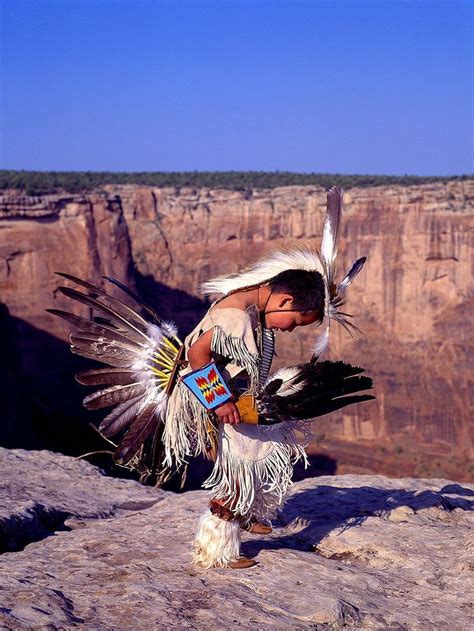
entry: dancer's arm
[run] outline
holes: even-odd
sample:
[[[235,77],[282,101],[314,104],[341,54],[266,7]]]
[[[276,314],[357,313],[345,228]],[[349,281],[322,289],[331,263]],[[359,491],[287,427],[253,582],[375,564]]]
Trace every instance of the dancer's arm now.
[[[210,329],[199,337],[197,341],[190,347],[187,354],[187,358],[192,369],[194,370],[198,369],[212,361],[211,342],[212,341],[213,329]],[[236,424],[240,422],[240,414],[234,402],[229,401],[214,409],[214,412],[222,423]]]

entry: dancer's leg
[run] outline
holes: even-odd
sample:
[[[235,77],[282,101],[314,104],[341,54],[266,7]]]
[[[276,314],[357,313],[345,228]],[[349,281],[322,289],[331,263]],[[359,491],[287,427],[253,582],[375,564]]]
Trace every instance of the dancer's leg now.
[[[200,519],[194,543],[194,552],[193,556],[194,562],[206,568],[228,566],[232,562],[238,560],[240,553],[240,521],[236,519],[223,519],[207,509]]]

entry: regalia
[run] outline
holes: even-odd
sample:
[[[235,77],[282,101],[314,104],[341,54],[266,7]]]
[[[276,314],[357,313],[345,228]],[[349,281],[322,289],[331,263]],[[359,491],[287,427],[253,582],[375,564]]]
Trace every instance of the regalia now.
[[[80,288],[60,287],[64,295],[89,307],[92,313],[88,318],[58,309],[47,310],[67,321],[74,327],[69,338],[72,352],[100,362],[106,366],[81,372],[75,378],[85,386],[100,386],[99,390],[84,397],[84,406],[89,409],[112,408],[99,425],[98,431],[114,448],[113,458],[118,465],[137,471],[141,482],[160,486],[175,474],[184,479],[190,458],[201,455],[214,461],[212,473],[202,486],[209,490],[211,509],[201,517],[194,545],[194,560],[205,568],[231,565],[239,558],[240,528],[256,521],[268,522],[280,508],[291,481],[293,466],[300,458],[306,459],[305,449],[311,437],[311,420],[350,404],[375,398],[364,392],[372,387],[372,379],[362,374],[364,370],[341,361],[321,360],[328,347],[332,322],[338,322],[353,336],[358,330],[343,310],[346,289],[364,265],[365,257],[358,259],[341,281],[336,282],[336,260],[342,210],[342,189],[333,186],[327,193],[327,209],[320,251],[307,247],[276,251],[239,273],[208,280],[200,289],[205,294],[220,294],[204,317],[183,341],[174,323],[163,320],[131,290],[110,276],[104,279],[124,291],[124,299],[116,298],[102,288],[66,273],[59,274]],[[309,350],[307,362],[270,372],[275,343],[273,331],[265,328],[260,308],[253,304],[246,310],[219,306],[220,299],[236,292],[261,286],[281,272],[290,269],[317,271],[322,275],[325,291],[324,311],[325,329]],[[187,359],[189,348],[204,332],[212,331],[211,347],[213,362],[193,371]],[[219,423],[213,409],[230,398],[235,400],[243,422],[235,426]]]

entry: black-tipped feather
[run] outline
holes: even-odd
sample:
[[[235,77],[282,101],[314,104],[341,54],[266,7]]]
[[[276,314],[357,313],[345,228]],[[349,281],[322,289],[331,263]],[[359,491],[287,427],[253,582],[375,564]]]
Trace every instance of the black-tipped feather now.
[[[134,292],[127,287],[122,283],[116,279],[112,277],[107,276],[103,276],[103,278],[116,286],[126,293],[130,297],[148,313],[152,316],[157,324],[161,323],[163,321],[154,310],[148,305]]]
[[[126,319],[136,325],[144,326],[146,331],[148,323],[137,311],[117,298],[106,293],[106,291],[95,285],[69,274],[60,272],[56,272],[56,274],[74,282],[79,285],[89,290],[92,298],[105,300],[106,302],[111,303],[108,306],[122,315]]]
[[[366,376],[361,376],[365,369],[356,367],[341,361],[334,362],[326,361],[321,363],[311,362],[297,366],[298,373],[286,381],[277,377],[270,381],[259,396],[257,404],[260,412],[263,417],[274,422],[291,419],[307,419],[317,417],[359,401],[364,401],[375,398],[371,395],[355,395],[355,393],[370,389],[373,385],[372,379]],[[295,392],[287,386],[298,386]],[[277,394],[280,390],[285,396]]]
[[[356,260],[353,264],[349,271],[343,279],[337,286],[337,294],[344,292],[347,287],[354,279],[359,273],[362,269],[367,259],[368,258],[364,256]]]
[[[145,331],[135,323],[131,322],[116,311],[88,295],[67,287],[59,287],[59,290],[66,296],[106,314],[114,325],[118,326],[119,330],[125,332],[135,341],[141,343],[151,341],[149,337]]]
[[[82,332],[88,332],[93,333],[99,336],[103,336],[109,340],[115,340],[128,345],[138,352],[143,349],[144,343],[133,341],[124,336],[117,328],[110,328],[110,324],[100,323],[96,322],[75,314],[61,310],[55,309],[46,309],[46,311],[67,321],[75,327],[74,333]]]

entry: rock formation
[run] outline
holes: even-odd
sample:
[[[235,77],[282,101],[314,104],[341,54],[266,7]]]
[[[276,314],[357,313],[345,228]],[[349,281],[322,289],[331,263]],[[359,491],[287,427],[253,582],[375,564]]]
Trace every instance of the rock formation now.
[[[271,536],[244,534],[243,552],[256,558],[258,565],[247,570],[204,570],[191,564],[190,544],[208,495],[202,490],[179,495],[141,486],[135,481],[109,478],[89,463],[50,451],[0,450],[1,507],[0,536],[4,552],[0,569],[0,627],[8,631],[23,629],[152,629],[325,629],[417,631],[464,631],[474,626],[472,607],[474,553],[473,523],[474,485],[455,483],[440,479],[389,479],[382,476],[352,475],[311,478],[295,483]]]
[[[348,308],[367,337],[356,343],[339,331],[331,354],[364,366],[375,381],[377,400],[320,419],[315,426],[317,441],[313,448],[337,458],[341,471],[382,471],[393,473],[450,475],[459,479],[472,479],[474,444],[469,395],[471,388],[469,365],[473,338],[470,297],[474,179],[412,186],[383,186],[350,189],[345,192],[345,215],[340,253],[341,274],[357,256],[368,255],[368,263],[349,293]],[[54,388],[48,385],[59,370],[64,384],[72,371],[72,362],[62,371],[47,352],[54,340],[39,333],[46,332],[65,341],[68,328],[42,311],[48,306],[64,307],[67,303],[56,291],[59,281],[52,271],[60,269],[97,281],[104,272],[136,286],[164,317],[174,314],[185,334],[197,320],[205,307],[197,292],[200,283],[211,276],[236,270],[273,248],[301,243],[319,245],[326,192],[320,187],[304,186],[239,192],[215,189],[158,189],[136,186],[106,186],[102,192],[83,196],[60,195],[31,198],[8,194],[0,198],[0,286],[1,302],[6,305],[4,333],[11,357],[9,383],[14,384],[19,373],[31,383],[40,380],[31,406],[38,419],[29,431],[38,433],[53,411],[58,420],[68,407],[51,406]],[[278,361],[275,365],[300,361],[317,332],[309,328],[281,335],[277,342]],[[66,346],[57,347],[61,366],[65,363]],[[17,399],[9,415],[15,414],[24,402]],[[75,407],[81,396],[75,391],[73,399]],[[33,446],[43,446],[39,436]]]

